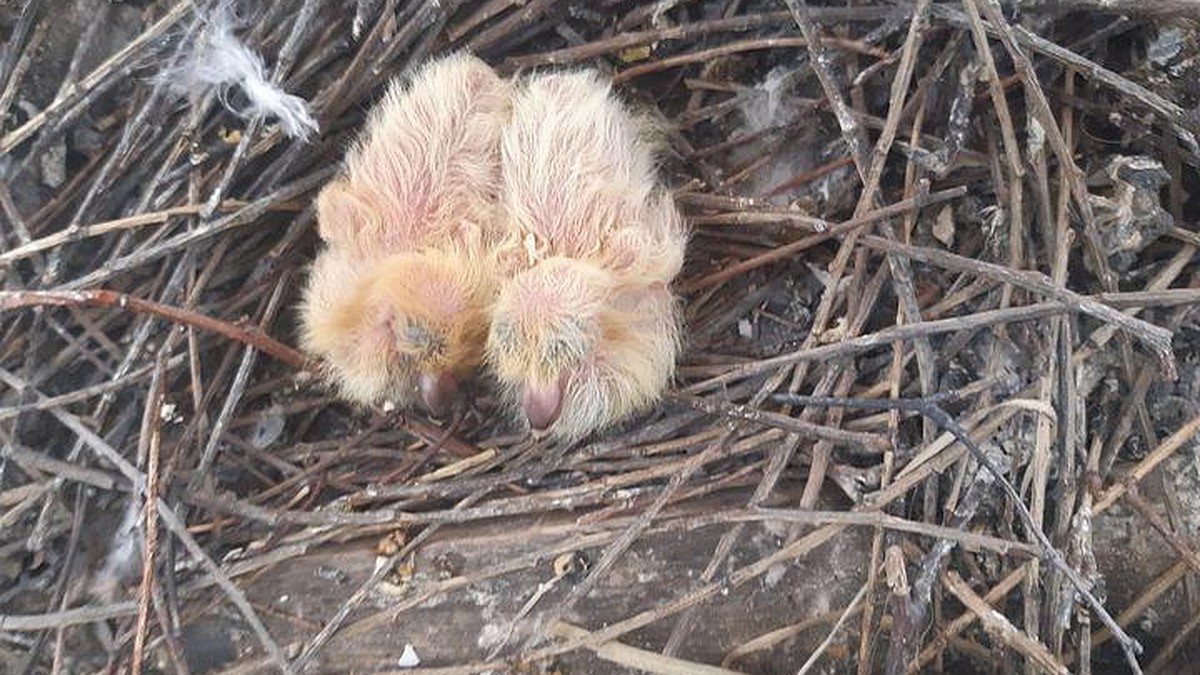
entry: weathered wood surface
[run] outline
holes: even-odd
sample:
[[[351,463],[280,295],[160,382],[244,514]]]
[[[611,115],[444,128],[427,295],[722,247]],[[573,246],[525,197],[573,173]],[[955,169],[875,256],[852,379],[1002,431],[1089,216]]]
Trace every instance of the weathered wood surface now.
[[[485,659],[523,606],[555,574],[552,559],[434,597],[391,618],[382,613],[433,587],[448,575],[469,576],[485,568],[574,538],[580,513],[555,513],[533,518],[446,528],[416,553],[404,589],[376,592],[319,654],[319,672],[371,672],[395,668],[406,644],[413,645],[424,667],[457,665]],[[847,530],[805,557],[703,603],[677,656],[708,664],[718,664],[731,649],[762,633],[844,608],[863,585],[867,572],[859,564],[869,546],[869,532],[861,528]],[[684,531],[652,532],[638,540],[588,596],[563,617],[570,623],[594,630],[680,596],[700,585],[698,578],[727,524]],[[365,541],[284,562],[248,584],[247,593],[281,644],[295,644],[311,636],[370,575],[376,562],[375,541]],[[794,673],[810,652],[824,639],[831,624],[823,623],[773,648],[734,662],[728,667],[749,673]],[[786,527],[748,526],[721,574],[778,551],[787,536]],[[565,577],[544,595],[525,619],[517,622],[506,655],[511,653],[571,589],[572,581]],[[565,673],[634,673],[582,651],[559,659]],[[673,616],[624,637],[623,643],[656,651],[662,648],[676,620]],[[739,491],[694,502],[671,512],[703,513],[743,506],[749,494]],[[583,551],[594,564],[600,550]]]

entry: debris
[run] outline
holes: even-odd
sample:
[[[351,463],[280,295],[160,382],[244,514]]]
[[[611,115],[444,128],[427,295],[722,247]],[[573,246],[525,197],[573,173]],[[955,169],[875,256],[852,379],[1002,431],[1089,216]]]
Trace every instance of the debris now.
[[[204,26],[195,36],[176,64],[160,72],[156,79],[167,84],[177,95],[192,97],[213,88],[227,110],[243,118],[269,116],[276,119],[287,136],[304,141],[319,129],[305,99],[286,92],[278,85],[269,80],[262,57],[236,37],[233,32],[239,21],[231,1],[223,0],[202,19]],[[231,95],[235,87],[248,99],[245,105],[238,106]]]
[[[403,651],[400,657],[397,661],[396,665],[401,668],[414,668],[420,665],[421,661],[413,645],[409,644],[405,644]]]
[[[1089,178],[1089,185],[1097,189],[1088,196],[1097,218],[1096,227],[1113,269],[1126,272],[1133,264],[1138,253],[1171,229],[1174,223],[1172,217],[1161,205],[1160,188],[1170,180],[1160,161],[1144,156],[1113,156]]]

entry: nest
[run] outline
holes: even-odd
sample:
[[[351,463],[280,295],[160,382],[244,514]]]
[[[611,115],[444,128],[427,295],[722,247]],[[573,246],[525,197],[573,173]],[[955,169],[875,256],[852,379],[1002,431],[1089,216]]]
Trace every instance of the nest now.
[[[229,34],[259,60],[236,78],[194,77],[224,5],[80,0],[66,8],[35,0],[0,12],[0,276],[0,670],[7,672],[368,672],[672,673],[959,672],[1177,671],[1197,656],[1200,374],[1196,318],[1200,35],[1181,1],[833,2],[707,0],[282,1],[240,7]],[[437,53],[472,50],[504,72],[581,65],[609,73],[623,97],[665,119],[670,152],[662,171],[694,228],[687,266],[677,285],[687,315],[686,344],[675,384],[652,413],[569,447],[532,439],[501,416],[485,384],[451,422],[340,404],[295,347],[297,289],[317,246],[311,203],[386,84]],[[254,94],[271,90],[320,129],[310,134]]]

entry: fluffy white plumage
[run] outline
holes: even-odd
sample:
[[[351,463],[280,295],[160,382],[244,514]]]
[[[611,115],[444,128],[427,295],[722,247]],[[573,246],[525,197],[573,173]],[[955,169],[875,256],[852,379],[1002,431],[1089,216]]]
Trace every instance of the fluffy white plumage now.
[[[318,123],[313,117],[304,98],[288,93],[268,79],[263,57],[238,40],[233,31],[239,20],[230,3],[221,2],[206,16],[201,17],[205,25],[188,50],[184,51],[177,65],[159,74],[159,80],[167,84],[176,94],[187,95],[215,88],[219,98],[226,109],[244,118],[267,116],[277,119],[283,132],[289,137],[305,140],[318,130]],[[233,87],[240,87],[249,103],[243,108],[234,107],[228,94]]]
[[[487,359],[507,399],[535,427],[560,438],[575,439],[621,420],[657,401],[672,375],[679,345],[678,312],[669,285],[682,266],[686,237],[684,222],[657,177],[653,124],[624,106],[597,73],[580,71],[531,76],[514,97],[513,113],[502,140],[502,218],[507,238],[502,257],[511,268],[493,309]]]
[[[495,268],[491,257],[499,237],[496,220],[500,168],[498,139],[510,113],[510,85],[474,56],[459,54],[427,63],[409,82],[398,81],[372,112],[361,138],[348,153],[343,175],[326,186],[317,200],[319,229],[326,246],[314,263],[301,309],[304,347],[324,360],[329,375],[348,399],[368,404],[390,400],[403,407],[420,399],[431,412],[444,413],[453,399],[457,383],[470,375],[481,360],[487,328],[487,310],[495,296]]]

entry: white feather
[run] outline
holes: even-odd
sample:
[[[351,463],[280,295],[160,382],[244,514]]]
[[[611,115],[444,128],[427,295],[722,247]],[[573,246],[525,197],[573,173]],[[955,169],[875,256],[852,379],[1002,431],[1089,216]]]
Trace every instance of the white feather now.
[[[281,128],[290,137],[304,140],[319,129],[305,99],[286,92],[268,80],[263,58],[235,37],[233,31],[237,16],[228,3],[222,1],[204,19],[205,26],[179,64],[160,73],[159,79],[166,82],[171,89],[182,95],[215,88],[222,103],[229,111],[243,117],[272,116],[278,120]],[[250,103],[240,111],[229,100],[229,89],[236,86],[241,88]]]

